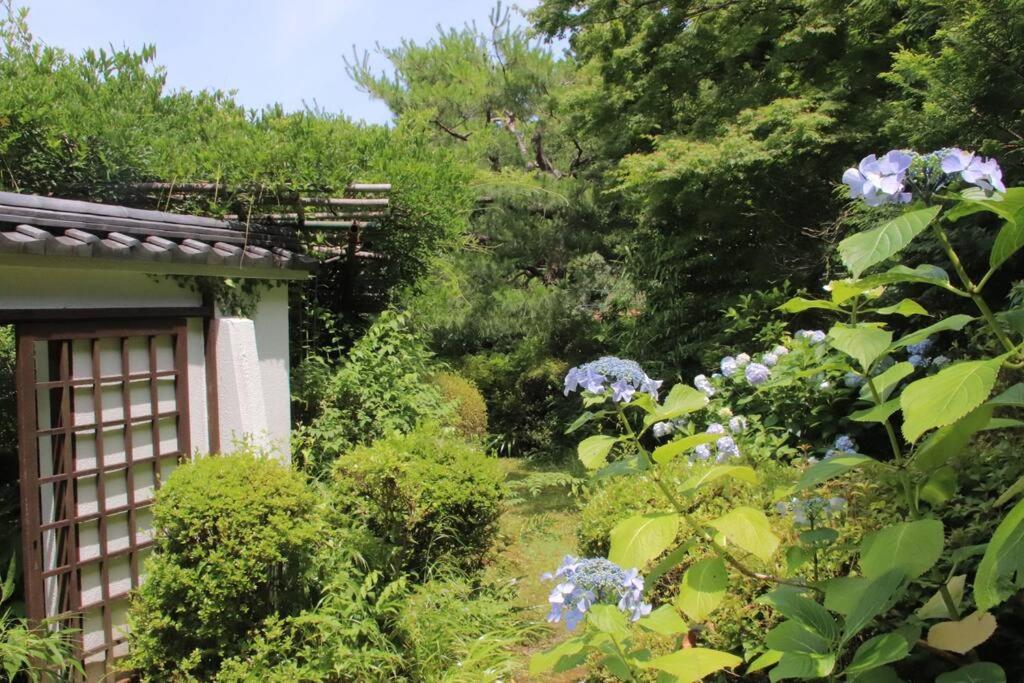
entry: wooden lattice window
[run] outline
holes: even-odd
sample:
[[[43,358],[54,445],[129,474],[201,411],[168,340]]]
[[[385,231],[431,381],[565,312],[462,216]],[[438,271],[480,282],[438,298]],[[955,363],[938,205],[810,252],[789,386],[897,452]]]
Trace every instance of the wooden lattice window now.
[[[128,593],[140,584],[144,560],[152,544],[152,500],[161,482],[189,451],[187,332],[184,319],[91,323],[19,324],[17,373],[20,467],[27,612],[30,619],[54,618],[76,630],[77,652],[90,681],[114,670],[114,660],[127,653],[125,625]]]

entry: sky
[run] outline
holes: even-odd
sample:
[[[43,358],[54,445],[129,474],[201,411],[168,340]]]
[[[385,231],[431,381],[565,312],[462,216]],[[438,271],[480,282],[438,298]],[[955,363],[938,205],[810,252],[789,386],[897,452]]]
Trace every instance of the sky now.
[[[141,48],[145,44],[156,45],[156,61],[167,68],[169,88],[235,90],[238,102],[253,109],[276,101],[290,111],[316,104],[329,112],[341,112],[353,119],[381,124],[391,119],[386,105],[359,91],[345,73],[343,58],[369,51],[372,65],[384,70],[389,62],[376,52],[376,46],[394,47],[405,37],[422,44],[436,35],[438,26],[459,27],[473,21],[486,28],[494,0],[15,0],[16,5],[29,7],[29,26],[35,36],[47,44],[78,53],[89,47]],[[516,5],[529,10],[538,0],[517,0]]]

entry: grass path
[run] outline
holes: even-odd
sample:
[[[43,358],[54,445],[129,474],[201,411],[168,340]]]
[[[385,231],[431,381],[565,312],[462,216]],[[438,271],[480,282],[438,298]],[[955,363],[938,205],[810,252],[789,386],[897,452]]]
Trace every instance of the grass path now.
[[[516,578],[518,588],[517,604],[532,619],[543,622],[548,611],[547,600],[552,585],[539,579],[541,575],[556,568],[566,554],[574,554],[576,549],[575,531],[578,517],[577,500],[571,496],[567,486],[550,485],[538,489],[535,496],[523,491],[519,501],[510,505],[501,521],[501,545],[498,559],[491,569],[495,576]],[[515,681],[543,680],[559,683],[579,680],[586,673],[581,670],[546,676],[541,679],[531,679],[526,672],[527,661],[532,653],[546,649],[567,637],[566,630],[560,624],[548,628],[548,635],[523,650],[523,667]],[[523,480],[535,473],[559,471],[550,467],[539,467],[521,459],[506,458],[500,461],[510,483]]]

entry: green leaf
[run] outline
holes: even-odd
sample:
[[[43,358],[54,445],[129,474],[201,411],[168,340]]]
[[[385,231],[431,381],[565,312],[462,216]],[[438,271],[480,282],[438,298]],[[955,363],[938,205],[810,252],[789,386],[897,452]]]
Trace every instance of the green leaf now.
[[[868,372],[873,362],[886,352],[892,341],[892,333],[871,324],[861,324],[854,326],[843,324],[837,324],[830,329],[828,336],[830,345],[858,361],[863,371]]]
[[[930,314],[918,303],[910,299],[905,298],[897,304],[877,309],[872,312],[881,315],[898,315],[908,317],[919,315],[929,316]]]
[[[916,616],[921,620],[942,619],[949,619],[951,616],[941,593],[937,591],[924,605],[915,612]],[[963,598],[966,579],[966,575],[962,574],[953,577],[945,584],[955,607],[959,608]]]
[[[675,604],[693,621],[702,622],[718,607],[725,595],[728,582],[726,567],[723,560],[716,556],[702,559],[693,565],[685,572]]]
[[[983,428],[984,431],[989,431],[1005,429],[1016,429],[1024,427],[1024,421],[1012,418],[1004,418],[994,417],[996,418],[991,418]]]
[[[772,683],[781,680],[797,678],[802,679],[815,679],[827,676],[832,672],[835,666],[835,654],[819,655],[792,652],[788,652],[783,655],[778,664],[769,674],[769,678]]]
[[[611,546],[608,559],[624,568],[643,568],[649,561],[658,557],[674,543],[679,525],[679,516],[674,513],[652,513],[628,518],[615,526],[610,534]]]
[[[586,633],[562,642],[547,650],[535,654],[530,658],[529,671],[531,675],[537,675],[542,673],[551,672],[559,673],[576,667],[585,662],[589,652],[587,648],[591,640]]]
[[[903,679],[900,678],[892,667],[888,666],[883,666],[865,672],[850,680],[850,683],[904,683]]]
[[[605,604],[592,605],[587,615],[588,623],[600,632],[605,633],[619,639],[628,636],[629,631],[625,614],[614,605]]]
[[[638,625],[646,630],[665,636],[669,636],[689,632],[689,627],[686,621],[682,619],[674,608],[670,605],[663,605],[638,621]]]
[[[935,679],[935,683],[1006,683],[1005,673],[999,665],[989,662],[975,662],[962,667],[958,670],[941,674]]]
[[[983,405],[955,423],[939,429],[925,440],[913,454],[912,465],[916,470],[927,473],[942,467],[961,454],[974,435],[989,423],[992,410],[990,405]]]
[[[680,683],[694,683],[715,672],[727,668],[734,667],[742,663],[742,659],[729,653],[705,648],[696,647],[681,650],[639,664],[640,668],[662,670],[676,677]]]
[[[689,494],[712,482],[724,477],[751,484],[756,484],[760,480],[757,474],[750,466],[730,465],[716,465],[697,475],[689,477],[683,484],[683,493]]]
[[[745,672],[747,674],[753,673],[764,669],[775,664],[780,660],[784,653],[772,650],[768,650],[760,655],[749,664]]]
[[[782,586],[760,597],[758,602],[770,605],[784,617],[805,627],[828,641],[832,641],[839,637],[839,627],[835,620],[827,610],[815,601],[801,594],[799,589],[786,586]]]
[[[843,576],[827,580],[825,588],[825,607],[831,611],[843,615],[848,615],[860,600],[860,596],[867,590],[870,580],[860,576]]]
[[[1017,213],[1024,209],[1024,188],[1008,188],[1005,193],[995,193],[988,195],[980,188],[972,187],[964,190],[961,194],[961,200],[947,212],[946,217],[949,221],[954,221],[962,217],[981,211],[993,213],[1007,220],[1012,220]]]
[[[838,538],[839,534],[835,529],[827,528],[820,528],[816,529],[804,531],[799,534],[799,538],[802,543],[809,546],[819,546],[834,543]]]
[[[979,609],[986,610],[996,606],[1008,597],[1013,591],[1002,585],[1003,580],[1017,573],[1024,572],[1024,499],[1016,504],[998,526],[990,541],[978,568],[974,582],[974,596]]]
[[[909,654],[910,645],[903,636],[897,633],[888,633],[876,636],[866,641],[857,649],[851,662],[845,671],[847,676],[854,676],[887,664],[901,660]]]
[[[652,454],[652,458],[657,464],[662,464],[670,461],[679,455],[688,451],[701,444],[714,442],[720,435],[716,434],[701,433],[674,440],[655,448]]]
[[[801,297],[794,297],[782,305],[778,306],[776,310],[794,314],[814,309],[827,310],[837,312],[842,312],[842,308],[833,302],[822,300],[809,299]]]
[[[960,362],[945,368],[936,374],[913,382],[904,389],[900,398],[904,419],[903,432],[908,441],[914,442],[925,432],[933,428],[946,426],[962,418],[985,401],[991,392],[1003,361],[1002,357],[986,360]]]
[[[580,460],[588,470],[596,470],[603,466],[607,463],[607,456],[616,443],[620,441],[620,437],[615,437],[607,435],[594,435],[580,442],[578,446],[578,455]]]
[[[892,346],[893,350],[908,346],[922,341],[940,332],[947,331],[957,331],[961,330],[976,318],[963,314],[957,314],[944,319],[934,324],[904,336],[895,342]]]
[[[611,414],[611,411],[603,410],[605,411],[586,411],[579,416],[565,431],[564,434],[569,434],[574,432],[591,421],[607,415]]]
[[[876,461],[869,457],[855,454],[837,456],[824,460],[819,461],[804,471],[796,485],[796,490],[805,490],[816,486],[824,482],[840,476],[856,468],[875,463]]]
[[[886,400],[902,380],[911,375],[915,369],[909,362],[904,361],[895,364],[873,378],[872,382],[882,401]],[[860,398],[867,401],[874,401],[870,386],[866,383],[861,387]]]
[[[956,470],[949,466],[943,466],[933,471],[921,486],[919,492],[920,498],[934,507],[941,506],[953,497],[956,492],[957,484],[957,477]]]
[[[999,394],[995,397],[989,400],[989,404],[997,406],[1020,407],[1024,407],[1024,383],[1017,383]]]
[[[900,406],[898,398],[887,401],[879,405],[875,405],[868,408],[856,411],[849,415],[850,419],[859,422],[867,422],[882,423],[890,417],[894,413],[898,411]]]
[[[863,291],[869,291],[880,286],[902,283],[911,283],[928,284],[945,288],[949,287],[949,275],[942,268],[932,265],[924,264],[912,269],[902,265],[898,265],[883,273],[875,274],[859,280],[856,284]]]
[[[753,554],[763,561],[768,562],[779,545],[779,538],[772,532],[770,523],[764,513],[758,510],[743,505],[732,510],[708,524],[716,529],[731,543]]]
[[[876,228],[853,235],[840,242],[838,249],[841,259],[854,277],[859,277],[866,269],[895,255],[906,246],[932,222],[941,209],[938,205],[908,212]]]
[[[1024,493],[1024,476],[1021,476],[1018,480],[1003,492],[996,500],[993,504],[996,507],[1002,506],[1022,493]]]
[[[656,406],[654,410],[644,418],[645,426],[661,421],[671,420],[696,411],[706,407],[709,400],[705,394],[686,384],[676,384],[672,388],[661,406]]]
[[[895,596],[903,584],[904,576],[898,571],[894,571],[870,580],[868,584],[854,584],[853,587],[860,588],[855,601],[846,617],[841,642],[845,643],[855,636],[875,618],[887,610],[892,603]]]
[[[795,621],[790,620],[783,622],[767,632],[765,642],[769,648],[784,652],[796,652],[810,654],[828,654],[830,642],[818,634],[806,628]]]
[[[1015,218],[1006,222],[1001,228],[991,249],[989,263],[990,269],[994,270],[998,268],[1024,246],[1024,213],[1017,213]]]
[[[941,555],[944,545],[944,530],[942,522],[936,519],[924,519],[915,521],[896,524],[866,535],[861,544],[860,568],[865,577],[873,579],[884,575],[895,570],[901,572],[907,579],[913,579],[923,574],[935,564]]]

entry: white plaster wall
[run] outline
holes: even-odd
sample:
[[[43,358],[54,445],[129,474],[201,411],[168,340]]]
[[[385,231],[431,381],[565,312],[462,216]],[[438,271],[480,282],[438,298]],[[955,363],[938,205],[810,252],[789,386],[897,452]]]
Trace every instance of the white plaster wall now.
[[[73,269],[0,266],[0,309],[23,309],[142,308],[197,306],[201,304],[201,296],[164,277],[153,277],[143,273],[120,271],[114,265],[106,269]]]
[[[205,454],[210,451],[206,375],[204,321],[199,318],[189,318],[188,323],[188,391],[190,407],[190,431],[192,453]]]
[[[290,393],[288,301],[288,286],[282,283],[274,286],[264,292],[253,318],[267,421],[267,431],[273,447],[286,462],[290,462]]]

